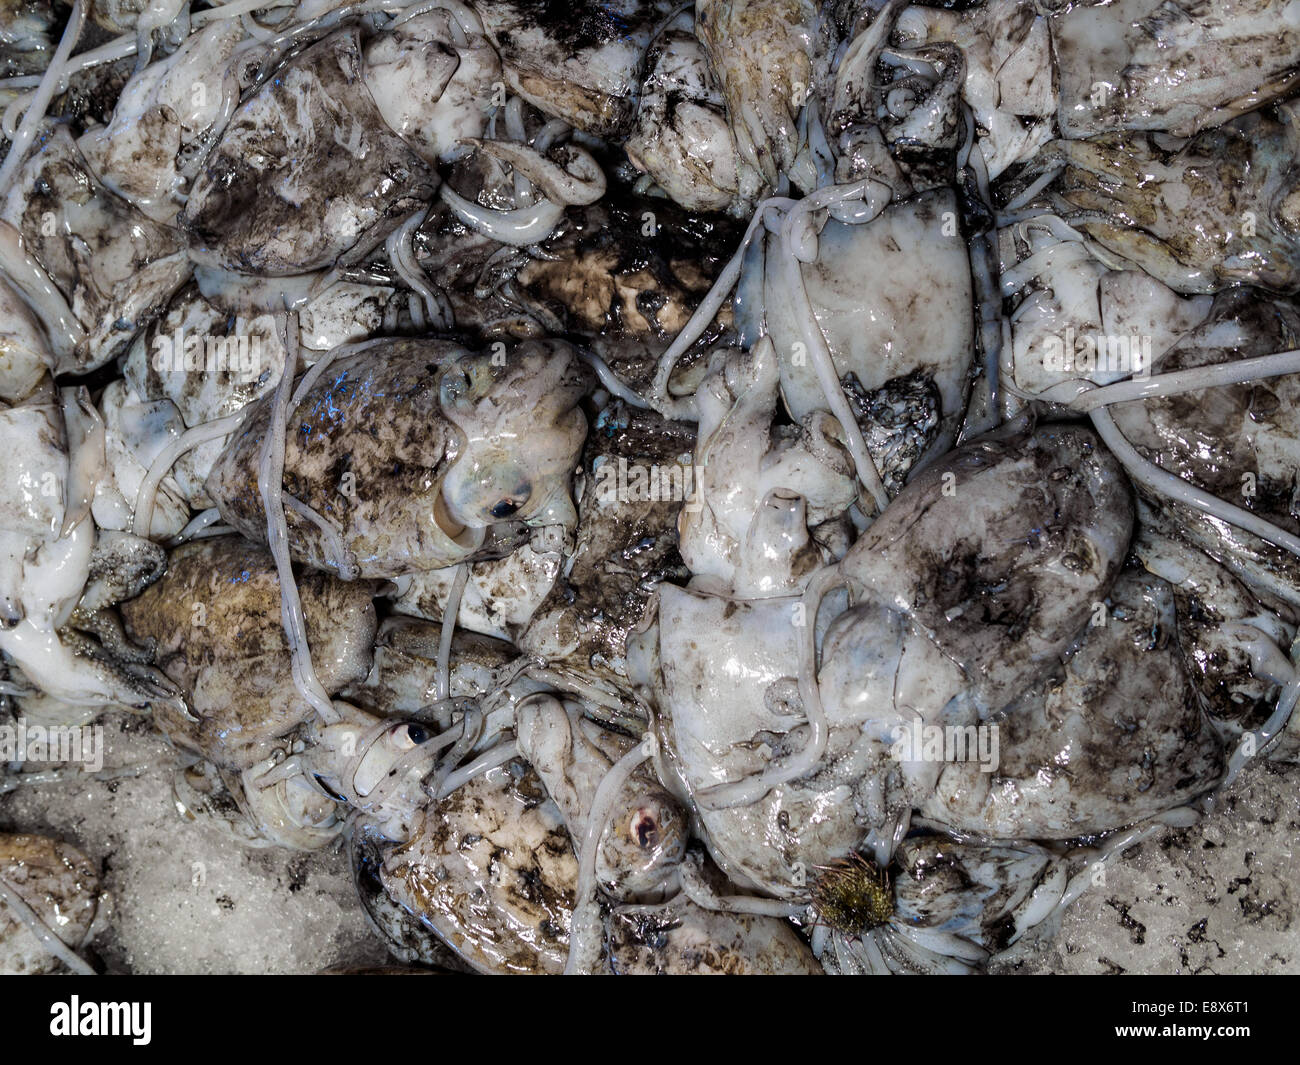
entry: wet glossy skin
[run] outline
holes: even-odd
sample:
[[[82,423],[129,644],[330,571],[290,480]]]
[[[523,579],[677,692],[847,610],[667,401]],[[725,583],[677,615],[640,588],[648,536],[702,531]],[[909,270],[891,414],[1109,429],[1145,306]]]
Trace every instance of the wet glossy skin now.
[[[171,224],[180,210],[189,175],[219,136],[240,88],[230,67],[243,28],[226,19],[210,25],[189,40],[172,55],[138,73],[123,90],[110,123],[79,137],[78,144],[99,179],[153,220]]]
[[[649,694],[663,721],[662,736],[671,779],[677,776],[687,794],[760,771],[769,760],[804,742],[804,732],[785,701],[797,700],[792,679],[798,672],[796,642],[801,631],[791,624],[795,602],[786,597],[740,602],[666,586],[659,591],[656,623],[630,643],[630,673],[637,682],[649,677]],[[696,809],[711,856],[735,883],[754,885],[779,898],[807,897],[797,869],[840,858],[858,845],[866,830],[858,824],[851,793],[856,767],[843,775],[831,772],[770,791],[757,803],[724,810]]]
[[[653,413],[636,411],[611,419],[592,433],[584,450],[578,527],[571,555],[517,639],[519,647],[559,669],[615,691],[625,683],[628,633],[639,625],[659,583],[684,579],[687,572],[679,552],[677,524],[684,502],[681,492],[662,491],[662,476],[676,476],[678,488],[684,483],[680,460],[688,457],[693,438],[690,425],[668,422]],[[653,494],[649,486],[651,467],[660,471]],[[631,482],[638,474],[642,477],[639,492]]]
[[[559,812],[524,762],[494,770],[469,783],[433,808],[422,833],[387,857],[381,874],[386,891],[430,926],[471,967],[485,973],[559,973],[568,953],[568,926],[573,904],[578,865]]]
[[[747,354],[730,354],[725,367],[711,374],[700,388],[700,438],[694,453],[694,497],[678,518],[683,557],[696,580],[713,578],[739,596],[756,598],[790,594],[801,589],[813,572],[831,559],[813,544],[810,529],[840,517],[857,499],[856,485],[849,475],[851,464],[835,422],[810,411],[798,432],[776,433],[772,427],[780,376],[776,348],[765,338]]]
[[[459,26],[457,14],[437,9],[411,19],[368,42],[365,49],[365,82],[389,127],[409,142],[430,165],[460,157],[469,151],[463,139],[483,136],[495,84],[501,79],[501,64],[495,52],[484,36]]]
[[[168,680],[148,665],[148,652],[129,644],[111,607],[138,593],[160,573],[162,559],[157,545],[95,526],[92,501],[106,477],[104,427],[88,404],[84,390],[64,389],[55,396],[47,381],[19,406],[0,411],[0,442],[11,457],[5,491],[0,494],[0,647],[8,660],[10,677],[24,677],[17,703],[19,711],[35,725],[80,725],[112,705],[142,711],[175,702],[178,694]]]
[[[962,48],[966,69],[964,95],[988,134],[983,147],[993,178],[1017,161],[1027,159],[1053,135],[1056,120],[1063,136],[1078,140],[1116,130],[1160,130],[1187,137],[1292,93],[1300,40],[1281,0],[1239,0],[1211,5],[1165,4],[1157,0],[1073,3],[1044,8],[1019,0],[998,0],[956,12],[914,5],[900,15],[898,29],[903,40],[953,41]]]
[[[107,29],[120,33],[140,29],[147,31],[151,28],[167,25],[178,14],[180,5],[177,0],[163,0],[162,4],[154,0],[92,0],[90,12],[95,21]]]
[[[373,714],[386,717],[405,718],[428,706],[436,684],[438,647],[442,629],[440,624],[397,613],[381,623],[374,642],[374,666],[364,680],[351,684],[343,690],[343,697]],[[515,657],[514,649],[506,642],[467,631],[458,629],[452,643],[449,686],[451,698],[468,697],[480,698],[493,690],[497,673]]]
[[[1300,461],[1300,422],[1295,411],[1300,392],[1294,376],[1284,377],[1116,406],[1113,417],[1131,442],[1146,449],[1155,463],[1224,498],[1239,497],[1248,508],[1270,515],[1270,520],[1292,529],[1299,527],[1291,510],[1292,477]],[[1270,299],[1249,290],[1238,290],[1220,295],[1205,320],[1176,344],[1161,362],[1161,372],[1232,361],[1289,349],[1300,335],[1300,314],[1286,301]]]
[[[904,43],[953,42],[961,48],[964,69],[963,95],[988,137],[982,137],[982,148],[991,178],[995,178],[1018,160],[1027,159],[1052,136],[1057,106],[1048,19],[1030,0],[994,0],[959,12],[915,5],[899,14],[897,33]]]
[[[521,759],[469,783],[434,808],[421,834],[386,857],[380,875],[387,894],[439,934],[461,959],[477,971],[496,974],[561,972],[568,952],[568,935],[578,868],[556,804],[547,797],[535,773]],[[600,972],[653,974],[658,972],[801,973],[816,972],[812,956],[786,923],[770,918],[710,913],[679,894],[645,916],[623,917],[614,912],[607,920],[609,950],[598,963]]]
[[[577,966],[621,972],[971,972],[1055,910],[1070,877],[1066,843],[1183,809],[1220,786],[1227,745],[1265,718],[1293,672],[1285,654],[1300,620],[1300,561],[1256,539],[1133,489],[1092,428],[1035,399],[1055,384],[1040,347],[1065,330],[1148,335],[1170,370],[1300,347],[1300,317],[1261,291],[1299,289],[1292,107],[1264,107],[1293,88],[1297,36],[1278,0],[1200,5],[995,0],[959,11],[777,0],[450,1],[406,20],[372,11],[303,35],[283,56],[246,21],[214,17],[179,50],[164,37],[99,127],[80,83],[0,206],[0,271],[50,273],[47,299],[0,280],[0,437],[16,474],[0,506],[0,680],[42,689],[12,700],[30,721],[127,705],[151,717],[190,761],[176,801],[250,844],[317,851],[347,834],[371,876],[362,898],[399,956],[479,970],[550,973]],[[1288,377],[1113,408],[1117,426],[1151,462],[1226,498],[1253,473],[1252,508],[1294,531],[1295,400]],[[871,209],[813,210],[792,271],[774,212],[756,232],[735,291],[678,366],[670,393],[697,418],[675,423],[640,406],[658,354],[686,324],[731,255],[757,199],[871,176]],[[311,658],[326,701],[314,712],[294,685],[258,472],[286,350],[280,330],[297,325],[298,372],[332,359],[288,415],[282,491],[337,533],[285,512]],[[827,929],[816,886],[826,866],[869,852],[893,913],[871,929]],[[794,269],[826,346],[885,492],[871,510],[808,352]],[[242,412],[243,426],[179,459],[159,490],[148,541],[127,533],[146,469],[181,431]],[[896,734],[912,723],[998,731],[996,765],[899,756]],[[155,365],[155,344],[183,330],[214,340],[256,339],[261,359],[245,374]],[[143,36],[175,6],[103,0],[91,11],[102,24]],[[994,372],[1032,415],[989,434],[976,396]],[[693,481],[645,498],[621,469],[686,465]],[[204,508],[239,533],[162,546]],[[985,224],[1000,229],[989,293],[971,244]],[[485,755],[499,763],[440,799],[439,779]],[[339,8],[334,0],[306,0],[269,34]],[[640,758],[593,825],[600,783]],[[771,787],[764,778],[815,749],[802,771]],[[1300,723],[1269,753],[1297,758]],[[592,353],[608,361],[621,388],[590,370]],[[1035,204],[1009,204],[1042,174]],[[0,76],[14,44],[0,26]]]
[[[525,544],[504,558],[473,563],[456,620],[460,628],[504,640],[517,641],[555,584],[565,557],[559,549],[537,551],[529,544]],[[437,620],[445,615],[447,598],[455,578],[454,569],[441,569],[406,575],[396,580],[395,609],[406,615]]]
[[[52,5],[43,3],[39,0],[6,0],[0,9],[0,76],[17,76],[40,72],[48,61],[54,45],[48,38],[54,22]]]
[[[818,260],[801,267],[813,311],[828,341],[840,381],[855,398],[865,436],[882,435],[875,459],[895,489],[913,464],[930,452],[941,453],[952,443],[966,409],[973,338],[973,319],[962,311],[971,306],[970,262],[965,242],[943,224],[945,217],[956,218],[956,199],[946,189],[890,205],[873,221],[852,226],[829,220],[818,241]],[[762,326],[771,336],[781,361],[781,389],[787,408],[796,420],[826,405],[784,281],[775,264],[775,240],[768,239],[767,263],[757,254],[749,255],[741,282],[739,327],[750,344]],[[892,406],[894,398],[877,392],[891,382],[899,383],[916,374],[915,418],[899,419],[926,424],[926,407],[938,422],[909,442],[893,441],[898,432],[880,433],[881,416],[870,413],[874,402]]]
[[[688,836],[687,812],[652,778],[640,772],[625,784],[597,844],[596,877],[603,893],[620,901],[644,900],[655,901],[675,889],[676,868],[685,852]],[[520,750],[535,768],[548,792],[560,808],[572,839],[582,839],[601,779],[632,744],[622,744],[583,719],[579,705],[540,696],[521,706],[516,721]]]
[[[34,391],[53,364],[53,355],[37,321],[14,288],[0,280],[0,361],[0,400],[10,403],[20,402]]]
[[[1061,240],[1046,230],[1012,225],[999,234],[1005,249],[1003,268],[1007,289],[1019,286],[1021,291],[1012,297],[1011,334],[1012,363],[1015,386],[1031,396],[1041,395],[1069,380],[1088,380],[1104,385],[1123,378],[1132,368],[1135,349],[1130,338],[1137,338],[1136,354],[1158,365],[1165,352],[1205,319],[1213,299],[1207,295],[1184,296],[1142,271],[1134,269],[1111,269],[1094,259],[1079,241]],[[1112,359],[1108,348],[1092,367],[1078,355],[1079,338],[1122,337],[1127,348]],[[1077,351],[1066,354],[1066,344],[1073,335]]]
[[[1173,585],[1178,627],[1178,647],[1205,714],[1229,743],[1245,729],[1262,725],[1286,678],[1286,662],[1280,649],[1290,645],[1300,613],[1295,606],[1248,585],[1234,570],[1187,543],[1170,522],[1151,521],[1151,512],[1145,507],[1144,527],[1135,543],[1135,553],[1149,570],[1167,579]],[[1274,757],[1294,761],[1297,750],[1295,730],[1290,728],[1274,751]]]
[[[189,269],[183,241],[175,230],[155,223],[101,185],[64,126],[56,128],[46,143],[26,161],[21,177],[8,192],[0,216],[20,234],[26,250],[58,288],[84,334],[71,350],[60,354],[58,370],[87,373],[120,354],[134,332],[157,316],[173,293],[188,279]]]
[[[155,720],[179,745],[199,752],[215,763],[240,770],[268,757],[270,742],[290,731],[313,711],[296,693],[291,679],[288,648],[281,628],[279,583],[269,552],[234,535],[185,544],[171,552],[166,576],[122,608],[128,634],[136,641],[154,640],[158,666],[184,690],[189,717],[174,711]],[[315,670],[328,692],[363,678],[369,672],[376,625],[371,581],[344,583],[324,573],[313,573],[298,580]]]
[[[730,122],[741,159],[771,187],[776,187],[779,173],[792,167],[797,147],[796,114],[813,82],[813,53],[818,44],[820,21],[816,6],[807,0],[707,0],[696,5],[696,30],[722,86]]]
[[[1045,685],[1034,687],[1009,708],[1000,725],[1000,761],[995,773],[983,773],[973,763],[946,767],[931,799],[922,805],[924,814],[955,828],[995,838],[1068,838],[1112,828],[1176,806],[1214,787],[1225,764],[1219,739],[1203,712],[1179,651],[1172,588],[1139,569],[1129,569],[1110,591],[1108,610],[1100,625],[1090,625],[1076,650]]]
[[[664,32],[647,55],[647,68],[636,125],[624,146],[633,162],[652,177],[678,203],[691,209],[716,210],[734,207],[743,210],[746,200],[755,190],[740,190],[742,164],[727,120],[721,89],[708,63],[706,49],[693,34],[688,14],[684,24]]]
[[[1162,129],[1184,137],[1217,124],[1295,90],[1295,64],[1300,55],[1300,41],[1291,7],[1281,0],[1231,0],[1211,5],[1182,4],[1164,5],[1155,0],[1125,0],[1119,3],[1087,3],[1064,5],[1049,21],[1060,74],[1060,122],[1065,135],[1080,138],[1102,131],[1120,129]]]
[[[694,974],[727,975],[820,975],[820,970],[810,952],[788,923],[769,917],[729,914],[704,909],[681,895],[664,906],[646,913],[614,915],[609,923],[610,969],[617,975],[679,975]]]
[[[1109,216],[1098,221],[1087,217],[1080,226],[1108,251],[1137,265],[1181,293],[1214,292],[1241,281],[1284,293],[1300,288],[1300,197],[1296,190],[1293,165],[1299,140],[1290,119],[1281,122],[1257,113],[1220,128],[1201,133],[1176,152],[1163,151],[1147,134],[1116,134],[1086,142],[1056,142],[1052,148],[1069,165],[1060,185],[1063,196],[1076,208]]]
[[[611,3],[583,2],[575,4],[554,0],[494,0],[476,5],[490,40],[498,48],[508,86],[532,103],[590,133],[607,136],[625,129],[633,117],[642,59],[656,23],[675,6],[662,0],[615,0]]]
[[[523,345],[497,367],[491,355],[474,355],[451,341],[392,341],[336,360],[290,415],[284,489],[338,525],[362,576],[386,577],[449,565],[470,556],[482,543],[487,526],[509,519],[537,524],[571,525],[573,518],[567,483],[587,424],[575,405],[586,386],[586,371],[568,346],[558,341]],[[252,538],[264,539],[265,518],[255,478],[271,401],[265,398],[250,408],[249,416],[209,475],[208,488],[226,520]],[[290,522],[290,544],[295,556],[322,568],[336,565],[315,527],[295,520]]]
[[[196,182],[180,221],[191,236],[191,254],[199,261],[239,272],[276,276],[300,273],[327,266],[362,241],[375,242],[432,197],[438,182],[436,174],[383,120],[362,80],[362,60],[357,29],[341,30],[292,59],[235,113]]]
[[[150,401],[144,400],[130,388],[125,380],[113,381],[101,394],[99,406],[104,421],[106,470],[96,483],[92,513],[101,529],[126,530],[132,528],[138,492],[150,465],[160,452],[183,431],[183,420],[174,405],[166,398]],[[169,485],[162,485],[157,493],[148,532],[151,536],[166,537],[179,533],[188,519],[188,508],[184,495]]]
[[[912,482],[839,564],[858,604],[845,612],[841,599],[829,603],[818,682],[829,728],[826,756],[813,774],[771,790],[758,801],[730,809],[699,809],[712,853],[727,872],[783,897],[798,896],[797,863],[812,866],[839,858],[929,794],[940,774],[940,764],[900,762],[894,755],[895,729],[919,718],[930,724],[967,725],[1012,700],[1052,668],[1086,624],[1096,601],[1107,594],[1129,545],[1133,519],[1131,499],[1090,431],[1053,425],[1029,434],[1005,434],[960,448]],[[661,588],[656,623],[634,641],[633,678],[649,677],[656,704],[668,720],[665,744],[689,791],[750,776],[809,741],[799,714],[797,641],[804,639],[792,599],[743,602]]]
[[[989,710],[998,709],[1063,651],[1087,622],[1094,602],[1103,597],[1118,572],[1131,537],[1133,521],[1132,497],[1117,464],[1089,429],[1049,424],[1027,435],[1004,431],[959,448],[916,478],[850,551],[840,570],[872,600],[906,611],[966,673],[975,692]]]

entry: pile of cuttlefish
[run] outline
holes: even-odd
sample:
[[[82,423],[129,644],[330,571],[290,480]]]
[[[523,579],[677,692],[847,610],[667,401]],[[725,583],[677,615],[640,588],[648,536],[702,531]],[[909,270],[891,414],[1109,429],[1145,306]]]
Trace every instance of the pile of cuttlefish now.
[[[175,750],[175,802],[184,816],[257,847],[347,849],[361,906],[404,963],[499,972],[967,972],[1052,927],[1107,860],[1155,833],[1192,826],[1243,767],[1259,758],[1300,761],[1293,646],[1300,618],[1300,109],[1300,24],[1285,0],[986,0],[956,9],[890,0],[361,0],[74,0],[0,0],[0,638],[3,726],[77,727],[107,712],[146,714]],[[0,834],[0,970],[89,969],[80,954],[102,911],[97,869],[65,841]],[[66,778],[56,767],[10,766],[0,792]]]

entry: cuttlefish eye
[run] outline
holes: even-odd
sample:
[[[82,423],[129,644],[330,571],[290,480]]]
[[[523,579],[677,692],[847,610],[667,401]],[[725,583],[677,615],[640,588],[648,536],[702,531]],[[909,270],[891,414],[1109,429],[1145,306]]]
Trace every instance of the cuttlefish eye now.
[[[628,898],[664,887],[673,870],[684,856],[688,839],[688,822],[683,812],[672,797],[657,789],[641,794],[620,813],[617,821],[618,831],[612,833],[597,859],[597,873],[604,884],[617,880],[616,891]]]
[[[429,738],[428,732],[420,723],[410,722],[395,727],[389,734],[390,742],[395,748],[402,751],[409,750],[426,742]]]
[[[447,406],[453,406],[456,401],[469,394],[471,387],[469,375],[461,364],[457,364],[448,368],[443,377],[440,384],[440,397],[443,404]]]
[[[498,479],[495,486],[499,494],[485,509],[485,513],[493,519],[499,520],[510,517],[527,505],[532,495],[532,485],[528,479],[519,476],[512,487],[505,487],[511,484],[511,480],[506,480],[504,486]],[[483,483],[482,488],[486,491],[494,486],[489,483]],[[489,501],[494,497],[488,496]],[[504,487],[505,491],[500,490]]]
[[[440,382],[440,400],[445,409],[455,408],[470,409],[492,390],[496,382],[495,371],[487,358],[465,358],[447,368]]]
[[[660,832],[658,820],[652,810],[646,807],[641,807],[634,811],[630,822],[629,829],[632,840],[641,850],[652,850],[659,844]]]
[[[453,468],[444,487],[444,496],[449,514],[460,524],[467,527],[483,527],[510,517],[527,506],[533,496],[533,485],[527,472],[514,462],[503,463],[492,454],[472,463],[463,460],[460,468]]]

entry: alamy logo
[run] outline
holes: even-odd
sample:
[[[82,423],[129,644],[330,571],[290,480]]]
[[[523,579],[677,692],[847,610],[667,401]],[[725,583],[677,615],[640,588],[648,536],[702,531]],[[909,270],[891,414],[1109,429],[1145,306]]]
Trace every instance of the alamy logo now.
[[[262,337],[237,331],[225,336],[215,336],[195,333],[187,334],[183,327],[178,327],[171,335],[161,334],[153,339],[152,367],[159,373],[180,372],[231,373],[247,383],[256,379],[266,366]]]
[[[148,1045],[151,1040],[151,1003],[101,1002],[83,1002],[74,994],[68,1002],[56,1002],[51,1005],[50,1034],[56,1036],[130,1036],[134,1045],[141,1046]]]
[[[20,724],[16,726],[0,725],[0,762],[56,762],[81,765],[89,772],[97,772],[103,768],[103,726],[30,726]]]
[[[595,468],[595,487],[596,499],[602,506],[620,502],[682,502],[686,511],[694,513],[702,508],[698,486],[699,480],[697,467],[686,463],[675,462],[647,465],[629,463],[625,457],[606,461]]]
[[[1051,335],[1043,339],[1043,366],[1046,371],[1075,374],[1088,374],[1096,372],[1112,373],[1145,377],[1149,376],[1152,362],[1152,341],[1150,336],[1129,336],[1094,333],[1077,334],[1073,327],[1067,327],[1061,336]]]
[[[981,773],[995,772],[999,763],[999,730],[997,725],[947,725],[925,724],[918,715],[911,724],[894,726],[891,730],[891,754],[895,760],[905,762],[978,762]]]

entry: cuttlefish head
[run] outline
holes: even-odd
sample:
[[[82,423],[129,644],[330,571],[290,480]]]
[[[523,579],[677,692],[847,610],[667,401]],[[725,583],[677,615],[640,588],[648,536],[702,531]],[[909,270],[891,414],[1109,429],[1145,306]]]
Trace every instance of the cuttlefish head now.
[[[574,348],[561,340],[527,341],[512,353],[482,354],[464,358],[445,369],[440,384],[440,402],[445,416],[463,434],[463,443],[442,484],[442,501],[450,518],[465,528],[479,528],[505,521],[522,521],[533,526],[562,525],[571,533],[576,526],[576,512],[569,494],[571,478],[586,436],[587,422],[578,402],[591,386],[592,377]]]

